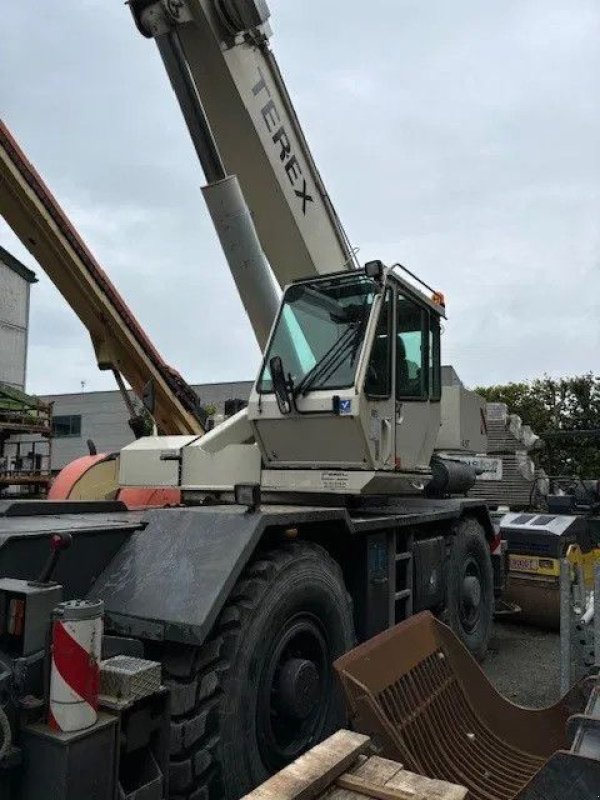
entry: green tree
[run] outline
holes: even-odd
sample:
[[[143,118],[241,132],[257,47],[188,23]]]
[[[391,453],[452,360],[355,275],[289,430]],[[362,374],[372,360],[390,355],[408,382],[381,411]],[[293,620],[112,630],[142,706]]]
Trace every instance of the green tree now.
[[[502,402],[508,406],[510,413],[518,414],[526,425],[530,425],[534,432],[545,440],[546,448],[538,455],[539,465],[552,475],[577,475],[584,478],[600,478],[600,378],[591,373],[585,375],[555,379],[545,376],[530,382],[512,383],[502,386],[479,387],[475,390],[483,395],[488,402]]]

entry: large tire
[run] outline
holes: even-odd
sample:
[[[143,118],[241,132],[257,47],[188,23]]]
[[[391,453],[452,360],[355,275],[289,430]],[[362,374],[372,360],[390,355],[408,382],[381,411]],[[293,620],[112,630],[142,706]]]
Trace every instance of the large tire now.
[[[355,645],[351,605],[338,564],[322,548],[312,543],[291,543],[258,556],[246,570],[232,592],[209,641],[202,648],[170,648],[163,657],[164,682],[170,687],[172,704],[170,796],[174,800],[236,800],[301,753],[336,730],[344,721],[343,703],[332,676],[331,662]]]
[[[493,626],[494,604],[494,583],[490,549],[483,528],[475,518],[464,518],[457,524],[452,541],[452,547],[448,563],[447,584],[447,619],[450,626],[476,659],[482,660],[486,654]]]

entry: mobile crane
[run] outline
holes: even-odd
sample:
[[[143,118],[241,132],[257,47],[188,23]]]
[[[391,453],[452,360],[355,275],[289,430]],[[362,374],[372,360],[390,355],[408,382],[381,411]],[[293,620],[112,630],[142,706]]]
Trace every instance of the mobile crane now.
[[[490,636],[495,592],[501,584],[499,541],[484,503],[463,497],[470,479],[466,467],[437,459],[434,453],[440,422],[440,320],[446,315],[443,297],[415,284],[403,270],[374,261],[360,269],[315,166],[269,46],[269,12],[263,0],[132,0],[129,5],[140,32],[156,41],[209,183],[203,194],[264,355],[247,409],[203,436],[143,437],[120,452],[120,484],[127,487],[178,487],[182,506],[134,514],[113,503],[35,505],[12,503],[0,508],[0,573],[28,585],[40,572],[60,586],[64,599],[103,600],[110,653],[137,653],[162,662],[164,683],[170,690],[170,798],[237,798],[337,727],[344,718],[331,670],[332,661],[355,644],[424,608],[443,613],[471,652],[483,657]],[[44,694],[40,679],[0,636],[0,659],[8,666],[0,685],[0,700],[18,743],[19,710],[27,697]],[[73,543],[44,570],[44,544],[56,530],[68,532]],[[280,302],[272,274],[285,291]]]

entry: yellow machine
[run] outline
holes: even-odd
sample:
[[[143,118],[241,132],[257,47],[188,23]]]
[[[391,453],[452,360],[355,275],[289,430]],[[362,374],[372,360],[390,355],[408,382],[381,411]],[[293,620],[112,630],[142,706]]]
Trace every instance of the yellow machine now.
[[[580,563],[584,569],[586,588],[593,588],[593,567],[600,559],[600,550],[593,535],[593,521],[585,516],[531,513],[509,513],[503,518],[501,524],[502,537],[507,541],[509,553],[509,569],[505,599],[518,605],[522,610],[520,618],[524,621],[558,630],[560,619],[560,559],[567,557],[575,568]]]

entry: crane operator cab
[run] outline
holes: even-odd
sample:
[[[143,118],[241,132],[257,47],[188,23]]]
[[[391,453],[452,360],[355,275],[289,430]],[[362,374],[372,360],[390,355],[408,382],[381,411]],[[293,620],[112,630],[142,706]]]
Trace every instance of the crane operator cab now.
[[[448,494],[456,489],[463,493],[475,481],[470,467],[445,462],[433,455],[441,423],[440,319],[446,315],[442,296],[435,292],[432,299],[392,268],[385,268],[380,261],[368,263],[365,268],[295,281],[285,290],[247,408],[202,437],[143,437],[120,452],[119,481],[121,486],[180,486],[186,503],[233,497],[237,485],[259,485],[264,497],[293,495],[292,499],[319,494],[348,495]]]
[[[442,296],[436,293],[431,299],[393,269],[376,260],[362,269],[295,282],[286,289],[249,402],[248,415],[262,458],[262,490],[285,491],[286,487],[301,491],[353,494],[412,493],[424,486],[431,474],[430,464],[441,421],[440,317],[446,316]]]

